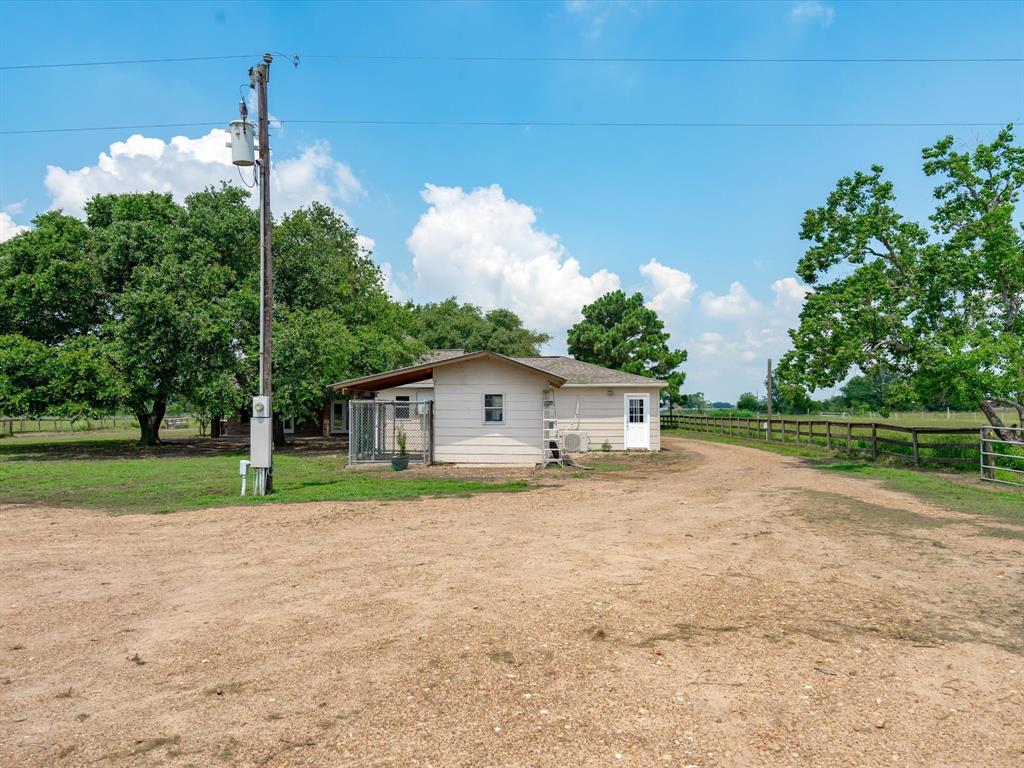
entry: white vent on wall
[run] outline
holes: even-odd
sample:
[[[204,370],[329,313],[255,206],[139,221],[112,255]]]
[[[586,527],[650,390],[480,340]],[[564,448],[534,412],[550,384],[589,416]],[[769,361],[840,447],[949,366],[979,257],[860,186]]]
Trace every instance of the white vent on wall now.
[[[564,451],[570,453],[586,453],[589,449],[589,436],[587,432],[581,431],[567,431],[562,433],[561,438],[561,446]]]

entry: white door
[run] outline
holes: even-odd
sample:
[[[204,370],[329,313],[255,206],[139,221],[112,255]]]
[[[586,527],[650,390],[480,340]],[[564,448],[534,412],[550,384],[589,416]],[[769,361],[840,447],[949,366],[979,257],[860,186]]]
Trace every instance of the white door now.
[[[625,436],[624,443],[626,449],[650,449],[650,394],[625,394],[624,399]]]

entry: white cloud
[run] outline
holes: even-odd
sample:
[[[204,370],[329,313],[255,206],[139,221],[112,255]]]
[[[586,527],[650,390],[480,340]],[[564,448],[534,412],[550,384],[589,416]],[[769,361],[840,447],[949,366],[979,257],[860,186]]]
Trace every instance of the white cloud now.
[[[100,154],[96,164],[71,170],[49,165],[44,183],[52,199],[52,208],[60,208],[72,215],[83,216],[85,202],[95,194],[153,191],[171,193],[179,202],[187,195],[223,181],[239,184],[238,170],[231,164],[227,131],[215,129],[197,139],[176,135],[169,142],[136,134],[110,145],[109,150]],[[317,200],[339,208],[363,194],[362,186],[348,166],[334,159],[326,141],[302,148],[300,156],[277,161],[273,164],[271,195],[275,212],[284,213]],[[242,169],[242,176],[251,181],[252,169]],[[255,194],[251,202],[256,205]]]
[[[660,314],[671,315],[688,306],[697,286],[689,274],[680,270],[664,265],[652,258],[648,263],[640,267],[640,272],[650,283],[649,295],[651,296],[646,305]]]
[[[787,17],[791,22],[800,24],[807,23],[815,23],[825,27],[832,25],[835,15],[835,8],[819,0],[802,0],[794,3],[790,8]]]
[[[272,173],[271,200],[275,210],[290,211],[317,201],[337,207],[342,203],[351,203],[364,194],[362,186],[349,167],[333,158],[330,153],[330,145],[326,142],[319,142],[303,149],[300,156],[271,163]]]
[[[700,301],[701,309],[706,316],[713,319],[730,319],[746,317],[759,312],[762,306],[757,300],[753,298],[744,286],[739,281],[731,283],[729,293],[719,296],[709,291],[703,294]]]
[[[797,316],[802,308],[806,295],[811,292],[810,287],[801,283],[794,277],[785,277],[772,282],[771,288],[775,295],[774,303],[776,308],[793,317]]]
[[[376,241],[372,238],[362,234],[357,234],[356,239],[359,249],[365,253],[370,254],[373,252],[376,246]]]
[[[685,368],[688,373],[687,389],[704,392],[714,399],[734,400],[742,391],[753,391],[763,388],[764,370],[767,358],[777,360],[792,345],[787,330],[797,325],[804,297],[812,290],[791,275],[774,281],[769,285],[774,298],[770,306],[755,300],[740,283],[733,283],[728,294],[722,296],[706,293],[700,298],[706,321],[711,321],[712,327],[681,343],[690,350],[690,358]]]
[[[561,333],[579,318],[582,306],[607,292],[620,288],[619,276],[603,269],[587,276],[578,260],[568,256],[558,237],[535,228],[536,215],[532,207],[506,197],[498,184],[466,192],[462,188],[427,185],[421,195],[430,207],[420,217],[406,243],[412,253],[417,295],[422,300],[437,300],[453,295],[486,308],[506,307],[520,315],[526,325],[555,335],[557,344]]]
[[[22,232],[28,231],[31,227],[17,224],[14,220],[10,212],[9,212],[13,206],[9,206],[0,212],[0,243],[14,237]]]

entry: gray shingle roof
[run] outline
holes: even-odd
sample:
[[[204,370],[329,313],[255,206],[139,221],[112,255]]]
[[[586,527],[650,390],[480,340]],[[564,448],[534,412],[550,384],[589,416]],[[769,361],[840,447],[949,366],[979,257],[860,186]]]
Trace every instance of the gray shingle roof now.
[[[415,365],[438,362],[444,360],[462,356],[466,354],[465,350],[461,349],[434,349],[427,352],[415,361]]]
[[[579,385],[616,385],[661,386],[665,383],[655,379],[611,369],[563,356],[544,356],[540,357],[524,357],[511,359],[567,379],[566,386]]]

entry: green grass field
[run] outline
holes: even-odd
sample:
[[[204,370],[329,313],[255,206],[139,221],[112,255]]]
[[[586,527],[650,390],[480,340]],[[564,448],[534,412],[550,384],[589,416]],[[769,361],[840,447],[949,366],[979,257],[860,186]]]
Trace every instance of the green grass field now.
[[[212,441],[147,449],[134,446],[135,433],[109,431],[90,435],[26,435],[0,439],[0,502],[102,509],[117,513],[166,513],[189,509],[240,504],[408,499],[425,496],[460,495],[498,491],[519,491],[528,487],[524,481],[498,482],[394,473],[391,469],[348,471],[344,455],[307,455],[287,450],[275,454],[275,493],[268,498],[240,497],[239,460],[247,455],[246,443],[227,444],[215,453],[201,453]],[[176,433],[166,439],[184,437]]]
[[[938,506],[952,511],[995,516],[1024,523],[1024,490],[983,482],[974,475],[898,467],[879,463],[838,458],[823,447],[776,443],[705,433],[677,430],[665,430],[662,434],[733,445],[739,445],[805,459],[809,465],[825,471],[841,473],[878,480],[886,487],[914,495]]]

